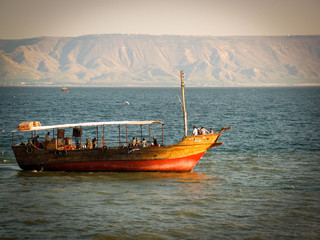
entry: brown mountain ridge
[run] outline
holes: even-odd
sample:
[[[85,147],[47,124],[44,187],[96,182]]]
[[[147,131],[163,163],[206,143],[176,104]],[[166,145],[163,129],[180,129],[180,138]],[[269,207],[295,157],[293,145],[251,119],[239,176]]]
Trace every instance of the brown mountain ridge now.
[[[133,86],[174,87],[178,86],[179,70],[183,69],[189,86],[231,86],[320,85],[320,36],[229,37],[191,36],[176,36],[166,35],[162,36],[140,35],[109,34],[107,35],[92,35],[76,37],[42,37],[30,39],[12,40],[0,40],[0,85],[45,85],[59,86],[63,85],[76,86]]]

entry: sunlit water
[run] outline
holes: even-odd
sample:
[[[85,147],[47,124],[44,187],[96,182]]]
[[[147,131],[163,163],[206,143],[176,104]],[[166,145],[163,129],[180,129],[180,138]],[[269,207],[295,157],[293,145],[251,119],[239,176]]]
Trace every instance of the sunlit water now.
[[[228,88],[186,89],[188,119],[190,133],[193,125],[213,128],[216,132],[222,127],[233,126],[232,130],[224,132],[221,138],[224,144],[208,151],[191,173],[101,173],[35,172],[21,171],[15,161],[11,148],[11,132],[23,121],[39,121],[45,125],[94,121],[135,120],[159,120],[165,123],[165,144],[171,144],[180,140],[183,134],[183,125],[181,109],[179,102],[180,89],[92,88],[70,88],[68,93],[62,93],[60,88],[0,88],[0,239],[9,239],[184,239],[320,239],[320,88]],[[108,129],[109,136],[117,136],[117,129]],[[161,135],[161,129],[154,128],[154,133]],[[130,133],[131,138],[140,128]],[[131,105],[124,104],[127,100]]]

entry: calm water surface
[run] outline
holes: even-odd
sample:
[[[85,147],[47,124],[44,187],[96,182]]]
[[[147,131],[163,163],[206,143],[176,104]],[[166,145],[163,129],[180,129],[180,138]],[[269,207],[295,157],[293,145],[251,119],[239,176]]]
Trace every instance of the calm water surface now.
[[[186,89],[188,119],[190,133],[193,125],[211,127],[217,132],[221,127],[233,126],[232,130],[224,132],[221,138],[224,144],[208,151],[191,173],[93,173],[33,172],[21,171],[15,161],[11,148],[11,133],[20,122],[37,120],[45,125],[94,121],[135,120],[159,120],[165,123],[165,144],[171,144],[180,140],[183,134],[183,125],[181,109],[178,98],[181,89],[105,88],[70,88],[70,93],[62,94],[60,88],[0,88],[0,239],[198,239],[320,239],[320,88],[212,88]],[[117,136],[117,129],[107,130],[110,137]],[[161,136],[161,131],[154,128],[154,134]],[[141,130],[137,129],[129,133],[133,136]],[[88,131],[86,136],[91,137],[93,133]]]

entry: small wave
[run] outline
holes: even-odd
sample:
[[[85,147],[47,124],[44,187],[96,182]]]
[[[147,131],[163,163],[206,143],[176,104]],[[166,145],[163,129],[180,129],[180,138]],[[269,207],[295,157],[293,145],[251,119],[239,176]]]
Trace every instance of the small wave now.
[[[49,204],[49,205],[54,206],[62,206],[64,205],[60,202],[55,201],[50,203]]]
[[[65,189],[58,188],[54,188],[52,191],[52,192],[57,193],[65,192]]]
[[[2,160],[4,164],[1,164],[0,167],[0,171],[18,171],[21,170],[17,167],[19,166],[13,165],[10,164],[10,160]]]
[[[25,223],[23,224],[30,225],[37,225],[45,223],[51,223],[51,221],[47,219],[36,219],[34,220],[28,220],[22,221]]]
[[[119,206],[122,205],[126,205],[124,203],[117,201],[109,199],[105,200],[102,204],[103,205],[115,205]]]
[[[199,218],[204,217],[202,215],[196,212],[186,211],[181,211],[180,214],[185,216],[188,217],[194,217]]]
[[[100,191],[96,193],[106,195],[110,194],[108,192]]]

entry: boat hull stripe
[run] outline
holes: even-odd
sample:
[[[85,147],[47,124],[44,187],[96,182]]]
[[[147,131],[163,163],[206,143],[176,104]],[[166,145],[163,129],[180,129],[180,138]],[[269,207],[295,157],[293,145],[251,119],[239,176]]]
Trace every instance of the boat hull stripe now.
[[[64,171],[86,171],[84,172],[93,171],[117,171],[121,172],[138,171],[165,171],[182,172],[186,172],[190,171],[194,168],[205,152],[198,153],[194,155],[171,159],[153,160],[141,160],[119,161],[99,161],[64,163],[60,163],[50,164],[44,165],[44,170],[57,171],[63,170]]]

